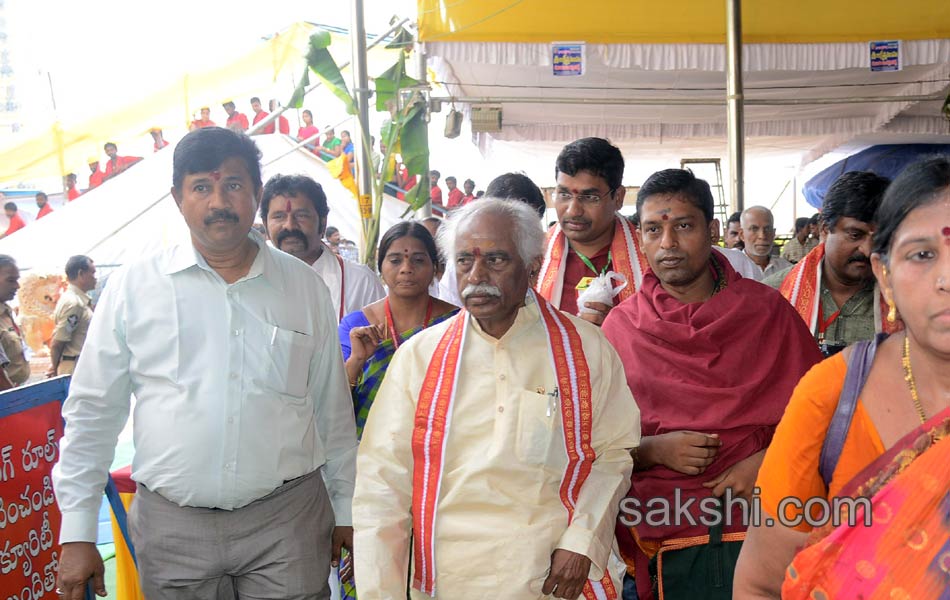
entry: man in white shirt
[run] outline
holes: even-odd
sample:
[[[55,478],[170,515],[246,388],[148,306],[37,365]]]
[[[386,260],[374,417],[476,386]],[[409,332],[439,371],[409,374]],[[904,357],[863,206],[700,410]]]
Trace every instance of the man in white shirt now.
[[[326,196],[320,184],[305,175],[276,175],[265,184],[260,209],[260,216],[275,247],[302,260],[318,273],[329,289],[333,307],[338,322],[346,315],[385,297],[386,293],[377,275],[369,267],[343,259],[331,251],[322,240],[327,224],[329,209]]]
[[[191,242],[132,263],[112,276],[98,306],[62,413],[67,423],[59,461],[54,470],[54,485],[62,515],[59,587],[63,598],[82,600],[86,582],[92,578],[96,594],[105,595],[102,563],[95,546],[99,504],[116,441],[130,410],[130,394],[135,394],[133,478],[139,486],[128,519],[143,592],[150,600],[181,598],[328,598],[327,575],[342,546],[352,547],[351,501],[355,477],[355,424],[336,333],[336,318],[325,286],[306,265],[266,245],[251,226],[261,196],[260,153],[249,137],[221,128],[203,128],[187,134],[175,148],[172,194],[191,232]]]
[[[772,255],[772,251],[776,234],[773,215],[768,208],[761,206],[754,206],[744,210],[741,214],[740,221],[741,228],[740,237],[744,245],[744,252],[758,266],[755,279],[760,281],[776,272],[791,266],[790,262],[779,256]]]

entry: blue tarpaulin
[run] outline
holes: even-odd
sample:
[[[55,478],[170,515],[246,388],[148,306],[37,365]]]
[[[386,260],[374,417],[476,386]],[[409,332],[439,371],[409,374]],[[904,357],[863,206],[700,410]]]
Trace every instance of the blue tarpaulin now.
[[[825,194],[835,180],[844,173],[854,171],[870,171],[880,176],[893,179],[909,164],[916,161],[919,157],[936,154],[950,154],[950,144],[892,144],[873,146],[841,160],[812,177],[804,186],[803,193],[808,203],[817,209],[821,209]]]

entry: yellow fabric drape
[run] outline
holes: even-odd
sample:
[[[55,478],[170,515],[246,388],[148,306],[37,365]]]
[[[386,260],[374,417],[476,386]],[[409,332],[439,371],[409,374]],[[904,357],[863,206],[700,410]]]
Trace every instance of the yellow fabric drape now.
[[[138,574],[127,545],[118,526],[114,513],[110,513],[116,556],[116,580],[115,589],[110,592],[119,600],[145,600],[139,586]],[[135,497],[135,493],[119,493],[127,514]]]
[[[202,106],[209,106],[218,112],[222,103],[230,99],[240,102],[273,87],[278,80],[287,82],[285,95],[277,98],[288,99],[292,91],[290,82],[298,80],[304,70],[309,37],[317,28],[309,23],[298,23],[263,43],[257,45],[227,64],[202,72],[186,73],[162,88],[145,91],[139,101],[80,122],[55,124],[46,132],[0,150],[0,181],[17,181],[65,174],[69,172],[86,173],[86,158],[91,155],[101,155],[106,160],[101,147],[107,140],[116,142],[121,150],[124,141],[146,135],[151,126],[165,126],[167,138],[169,130],[184,133],[193,117],[192,112]],[[369,53],[371,74],[381,72],[395,61],[395,52],[378,46]],[[333,33],[330,51],[339,63],[351,59],[351,43],[348,36]]]
[[[591,43],[634,44],[659,43],[725,43],[725,3],[706,0],[676,0],[660,3],[649,0],[601,0],[590,6],[581,6],[571,0],[417,0],[422,41],[485,42],[542,42],[583,40]],[[910,0],[896,4],[891,0],[864,0],[859,3],[847,0],[760,0],[742,4],[744,43],[806,43],[933,39],[950,38],[950,3],[937,0]]]

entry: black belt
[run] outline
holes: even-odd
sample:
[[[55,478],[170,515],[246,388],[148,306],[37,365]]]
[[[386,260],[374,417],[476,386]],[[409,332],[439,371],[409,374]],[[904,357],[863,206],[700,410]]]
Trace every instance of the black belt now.
[[[61,356],[60,360],[63,361],[74,361],[78,360],[79,356],[77,355],[75,356]]]

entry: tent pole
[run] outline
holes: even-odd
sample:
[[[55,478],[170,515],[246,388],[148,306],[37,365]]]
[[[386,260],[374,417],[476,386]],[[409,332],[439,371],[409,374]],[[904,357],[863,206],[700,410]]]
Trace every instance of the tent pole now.
[[[367,71],[367,49],[364,18],[364,0],[352,0],[351,29],[353,76],[353,90],[357,105],[357,113],[360,135],[351,136],[354,146],[354,157],[356,161],[357,181],[361,198],[359,202],[363,228],[363,246],[367,245],[372,216],[372,212],[368,215],[363,211],[366,205],[372,206],[371,202],[373,187],[373,173],[370,149],[364,141],[370,140],[369,113],[369,85]]]
[[[744,211],[743,183],[744,179],[744,126],[742,64],[742,37],[741,0],[726,0],[727,28],[727,120],[730,174],[730,189],[735,211]]]
[[[418,26],[415,36],[413,52],[416,63],[416,78],[422,86],[427,87],[427,61],[425,53],[425,48],[419,37]],[[417,185],[425,186],[420,189],[425,192],[426,202],[416,212],[417,217],[421,219],[427,218],[432,216],[432,204],[431,200],[428,174],[430,166],[427,159],[422,175],[420,177],[421,181]],[[428,126],[429,120],[428,115],[424,122],[426,140],[428,140]],[[425,110],[428,114],[429,109],[428,105]]]

